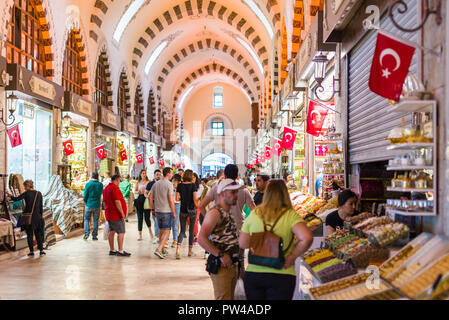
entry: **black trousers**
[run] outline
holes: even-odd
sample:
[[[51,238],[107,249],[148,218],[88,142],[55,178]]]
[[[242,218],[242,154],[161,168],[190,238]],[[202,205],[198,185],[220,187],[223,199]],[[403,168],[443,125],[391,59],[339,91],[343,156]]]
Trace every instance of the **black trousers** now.
[[[194,236],[194,228],[196,223],[197,213],[196,209],[194,210],[190,210],[190,213],[185,213],[181,212],[179,220],[181,225],[181,231],[179,232],[177,244],[181,245],[183,240],[185,231],[186,231],[187,219],[189,219],[189,246],[193,246]]]
[[[151,210],[144,210],[145,196],[141,193],[135,201],[137,214],[138,220],[138,231],[142,231],[143,225],[143,220],[145,219],[146,224],[150,229],[151,225]]]
[[[27,226],[24,226],[23,228],[25,229],[27,235],[27,239],[28,245],[30,252],[34,252],[34,249],[33,232],[36,239],[38,248],[41,252],[43,249],[43,236],[42,229],[38,228],[34,231],[31,225]]]
[[[250,272],[246,271],[243,277],[245,292],[247,300],[292,300],[296,283],[296,277],[297,276],[271,273],[264,273]]]

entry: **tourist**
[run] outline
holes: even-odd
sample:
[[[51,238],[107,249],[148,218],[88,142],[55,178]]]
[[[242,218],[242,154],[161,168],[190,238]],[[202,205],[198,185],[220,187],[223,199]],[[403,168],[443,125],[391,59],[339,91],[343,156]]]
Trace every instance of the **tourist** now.
[[[160,180],[162,176],[161,174],[161,170],[157,169],[154,172],[154,180],[147,184],[147,186],[145,192],[145,197],[148,198],[153,185],[158,181]],[[159,230],[158,223],[156,217],[155,211],[153,209],[152,211],[152,216],[154,227],[154,233],[155,239],[154,237],[153,244],[160,242],[159,241]],[[152,204],[151,208],[154,208],[154,204]]]
[[[178,237],[177,247],[176,254],[176,259],[180,259],[180,250],[186,229],[187,219],[189,219],[189,246],[188,257],[192,256],[193,252],[194,230],[194,226],[196,222],[197,218],[197,207],[199,203],[197,195],[197,187],[195,183],[193,183],[194,176],[192,170],[186,170],[183,177],[183,182],[177,186],[176,195],[177,200],[181,202],[180,214],[180,218],[181,230]]]
[[[143,223],[144,219],[148,228],[151,239],[154,238],[151,226],[151,209],[145,209],[145,199],[146,201],[145,194],[146,188],[150,181],[147,176],[147,172],[146,169],[142,169],[139,175],[138,182],[135,187],[135,192],[138,193],[138,198],[134,201],[137,213],[138,223],[138,230],[139,236],[138,241],[143,240],[142,235]]]
[[[127,215],[125,216],[129,216],[131,210],[130,197],[131,189],[131,185],[130,180],[131,178],[129,174],[126,174],[124,180],[120,182],[119,187],[120,191],[121,191],[126,202],[127,208]],[[125,219],[125,222],[128,222],[128,219]]]
[[[256,208],[248,218],[244,222],[239,238],[239,244],[242,249],[249,249],[251,236],[255,233],[262,233],[266,230],[271,231],[282,239],[283,247],[283,254],[285,261],[282,269],[261,265],[249,257],[249,263],[244,276],[244,281],[245,293],[248,300],[292,300],[296,282],[295,262],[297,258],[307,251],[311,245],[313,240],[313,236],[311,232],[304,223],[303,219],[299,216],[293,208],[287,188],[284,181],[280,180],[271,180],[268,185],[264,194],[262,204]],[[295,235],[300,242],[295,246],[293,242]]]
[[[178,169],[177,171],[177,175],[178,173],[181,177],[182,178],[184,174],[184,170],[182,169]]]
[[[338,196],[338,209],[334,211],[327,216],[325,221],[327,234],[331,234],[336,231],[337,228],[344,228],[344,223],[345,219],[354,215],[357,203],[357,196],[354,192],[349,189],[344,189]]]
[[[171,247],[174,248],[177,246],[178,234],[179,220],[181,204],[180,200],[179,200],[176,196],[174,201],[175,205],[176,219],[173,220],[172,225],[172,237],[173,241]],[[181,175],[177,173],[173,177],[172,181],[174,193],[175,195],[178,185],[181,183],[182,179]]]
[[[198,207],[199,205],[199,195],[200,197],[202,190],[203,192],[203,186],[201,185],[201,181],[198,175],[194,171],[193,176],[193,181],[192,181],[196,186],[197,190],[196,194],[198,198],[198,202],[196,205],[196,209],[197,213],[196,220],[194,228],[194,244],[197,244],[198,242],[198,228],[200,213],[200,211]],[[190,227],[190,222],[189,225]]]
[[[37,245],[41,256],[46,254],[43,247],[43,230],[44,226],[43,211],[43,197],[40,191],[34,190],[34,182],[31,180],[27,180],[23,182],[25,192],[15,198],[9,191],[6,191],[7,195],[11,198],[12,201],[18,201],[25,200],[25,207],[22,215],[20,219],[20,223],[21,231],[26,231],[29,250],[28,256],[34,256],[34,247],[33,234],[36,239]],[[24,215],[26,214],[30,214],[26,217]]]
[[[93,218],[93,223],[92,240],[98,240],[98,224],[100,215],[101,199],[102,194],[103,190],[103,184],[98,181],[99,177],[98,172],[93,172],[91,176],[91,180],[85,185],[83,196],[83,200],[85,204],[84,227],[84,240],[87,240],[90,234],[90,223],[91,215]]]
[[[285,173],[284,176],[284,180],[287,186],[288,190],[297,190],[298,188],[295,183],[293,177],[293,175],[288,173]]]
[[[269,175],[262,173],[258,173],[256,177],[255,183],[257,191],[257,192],[254,196],[254,202],[257,206],[261,204],[263,200],[264,193],[270,179]]]
[[[150,206],[153,206],[153,201],[159,228],[159,245],[154,254],[163,260],[167,256],[168,252],[164,248],[169,236],[172,225],[172,221],[177,218],[174,203],[174,197],[173,186],[170,181],[173,177],[173,173],[170,167],[163,168],[163,178],[155,183],[151,189],[149,196]]]
[[[199,242],[200,246],[210,253],[208,258],[207,269],[211,278],[214,289],[214,295],[216,300],[233,300],[234,296],[234,292],[238,277],[239,252],[238,237],[238,232],[233,213],[231,213],[231,208],[237,204],[238,195],[238,191],[244,187],[232,179],[225,179],[218,184],[217,190],[218,198],[215,205],[205,216],[199,236]]]
[[[131,254],[123,250],[123,246],[125,230],[125,222],[127,209],[125,200],[122,193],[119,188],[120,180],[120,175],[115,175],[111,177],[111,182],[103,191],[103,200],[105,204],[105,218],[108,223],[109,233],[108,239],[110,248],[109,255],[124,256],[130,256]],[[118,251],[114,251],[114,238],[116,232],[117,234]]]

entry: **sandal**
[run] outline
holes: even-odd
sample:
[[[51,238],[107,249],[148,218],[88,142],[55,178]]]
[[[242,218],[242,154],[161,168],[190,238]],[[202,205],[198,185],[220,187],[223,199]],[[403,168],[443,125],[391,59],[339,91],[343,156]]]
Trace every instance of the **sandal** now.
[[[40,251],[40,255],[43,256],[41,255],[45,255],[47,254],[43,251]]]

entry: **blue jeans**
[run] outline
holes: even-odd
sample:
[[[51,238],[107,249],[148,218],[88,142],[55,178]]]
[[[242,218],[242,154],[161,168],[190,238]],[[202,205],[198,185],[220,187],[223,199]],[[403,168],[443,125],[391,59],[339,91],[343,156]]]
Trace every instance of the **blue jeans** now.
[[[156,212],[157,222],[158,220],[158,225],[160,230],[171,230],[173,218],[173,214],[170,212]]]
[[[152,217],[154,224],[154,234],[157,238],[159,234],[159,229],[158,222],[156,216],[151,215],[153,216]]]
[[[180,203],[175,203],[175,211],[177,218],[176,216],[176,220],[173,220],[172,223],[172,231],[173,241],[177,241],[178,235],[178,229],[180,210]]]
[[[85,207],[84,224],[84,232],[86,236],[89,236],[90,232],[90,221],[92,215],[93,217],[93,226],[92,237],[97,237],[98,233],[98,223],[100,215],[100,208],[91,208]]]

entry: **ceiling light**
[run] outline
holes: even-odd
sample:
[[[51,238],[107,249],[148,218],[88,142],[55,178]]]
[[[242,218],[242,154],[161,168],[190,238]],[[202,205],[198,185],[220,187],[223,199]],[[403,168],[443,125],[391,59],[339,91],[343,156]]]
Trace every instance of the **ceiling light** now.
[[[128,8],[125,13],[121,18],[114,32],[113,37],[117,42],[119,42],[123,34],[123,33],[131,19],[144,3],[146,1],[144,0],[135,0]]]
[[[193,89],[194,89],[195,86],[191,86],[183,95],[180,100],[178,105],[178,109],[181,110],[184,102],[185,100]]]
[[[259,8],[254,2],[253,0],[245,0],[246,3],[258,17],[261,20],[269,34],[270,39],[272,39],[274,34],[273,33],[271,26],[263,13]]]
[[[148,74],[153,64],[158,57],[162,51],[167,45],[167,41],[164,41],[154,50],[147,62],[145,68],[145,73]]]
[[[251,55],[256,62],[259,68],[262,75],[264,74],[264,70],[262,65],[260,62],[258,57],[252,49],[245,41],[238,37],[237,38],[237,39],[246,49]]]

